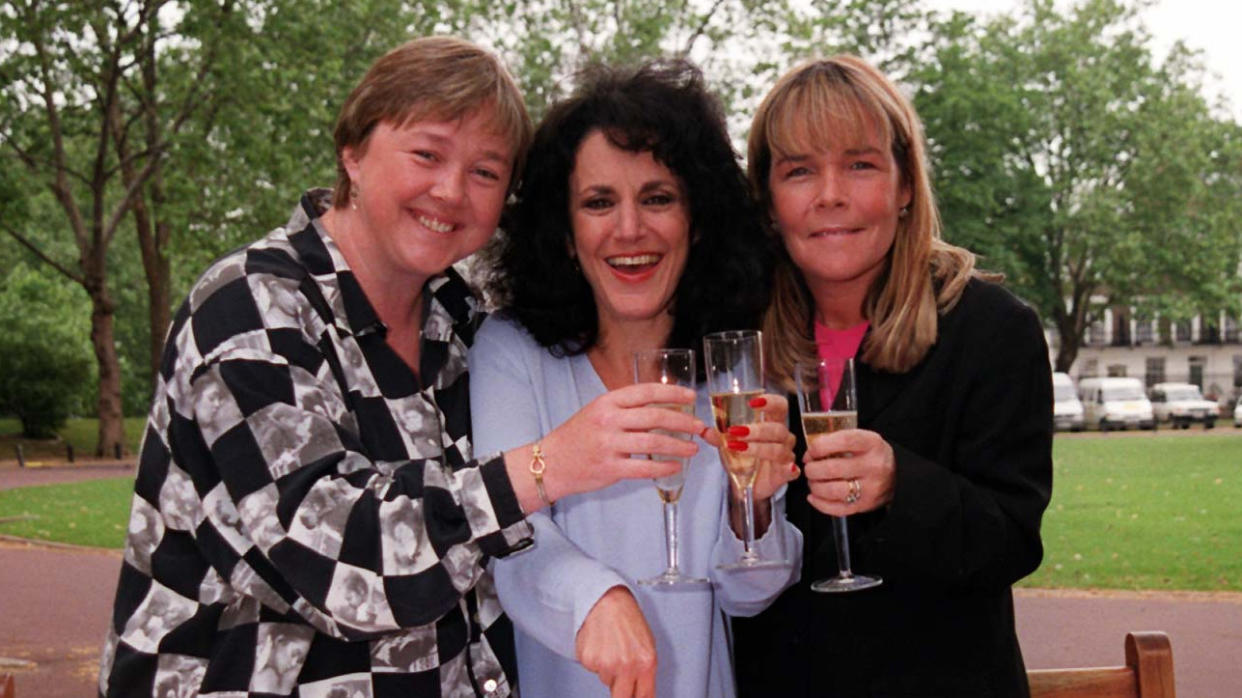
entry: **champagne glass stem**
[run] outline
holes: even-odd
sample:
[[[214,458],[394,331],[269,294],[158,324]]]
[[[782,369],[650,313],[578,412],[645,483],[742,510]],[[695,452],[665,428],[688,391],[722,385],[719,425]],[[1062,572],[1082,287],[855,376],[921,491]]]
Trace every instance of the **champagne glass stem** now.
[[[667,568],[666,575],[675,576],[679,574],[677,523],[677,502],[664,502],[664,519],[667,560]]]
[[[839,578],[852,578],[847,523],[845,518],[833,516],[831,520],[834,540],[838,560]]]
[[[754,507],[753,484],[746,486],[744,490],[743,540],[743,551],[742,558],[746,560],[755,560],[757,556],[753,549],[754,541]]]

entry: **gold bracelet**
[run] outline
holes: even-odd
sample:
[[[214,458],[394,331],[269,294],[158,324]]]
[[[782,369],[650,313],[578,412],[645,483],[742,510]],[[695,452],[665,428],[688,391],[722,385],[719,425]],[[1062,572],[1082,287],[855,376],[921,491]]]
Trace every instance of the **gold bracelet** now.
[[[536,442],[532,447],[532,457],[529,466],[529,470],[535,481],[536,488],[539,498],[545,506],[551,506],[552,502],[548,497],[544,486],[543,477],[547,467],[542,452],[540,444]]]

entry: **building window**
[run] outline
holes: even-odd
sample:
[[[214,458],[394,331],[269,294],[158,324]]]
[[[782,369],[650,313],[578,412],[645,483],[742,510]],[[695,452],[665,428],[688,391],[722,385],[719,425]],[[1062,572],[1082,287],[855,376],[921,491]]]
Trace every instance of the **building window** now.
[[[1191,341],[1192,335],[1192,325],[1190,319],[1186,319],[1175,322],[1173,327],[1174,333],[1173,341],[1180,342],[1187,342]]]
[[[1109,377],[1126,377],[1127,373],[1127,367],[1123,364],[1110,364],[1107,369]]]
[[[1163,357],[1149,357],[1146,359],[1145,382],[1148,388],[1157,383],[1165,382],[1165,369],[1166,359]]]
[[[1130,312],[1128,308],[1117,307],[1113,309],[1112,320],[1112,346],[1131,346],[1130,318]]]
[[[1218,344],[1221,340],[1221,334],[1218,319],[1213,318],[1209,320],[1206,317],[1201,320],[1200,331],[1200,343],[1207,343]]]
[[[1204,387],[1204,371],[1206,362],[1206,358],[1202,356],[1192,356],[1188,358],[1189,378],[1188,382],[1198,386],[1202,390]]]
[[[1233,355],[1233,384],[1235,389],[1242,388],[1242,355]]]
[[[1155,334],[1153,330],[1153,322],[1149,319],[1141,319],[1136,322],[1136,328],[1135,339],[1137,344],[1150,344],[1155,342]]]
[[[1239,328],[1237,318],[1226,314],[1224,328],[1224,341],[1228,343],[1235,343],[1239,342]]]
[[[1088,346],[1103,346],[1105,343],[1105,328],[1104,323],[1100,320],[1095,320],[1090,323],[1087,329],[1084,344]]]

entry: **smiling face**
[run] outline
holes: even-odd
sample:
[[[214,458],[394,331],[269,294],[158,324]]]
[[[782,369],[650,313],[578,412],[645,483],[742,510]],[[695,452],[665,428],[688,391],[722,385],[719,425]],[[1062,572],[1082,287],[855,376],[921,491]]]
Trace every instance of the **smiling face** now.
[[[768,179],[772,215],[794,264],[801,270],[818,304],[826,297],[861,299],[882,269],[896,234],[900,209],[910,203],[911,195],[889,146],[872,123],[869,128],[857,129],[858,135],[843,142],[826,143],[816,148],[794,148],[789,152],[773,153]]]
[[[666,324],[665,334],[672,329],[672,317],[667,313],[686,263],[690,241],[689,204],[683,183],[665,166],[657,162],[649,151],[631,152],[614,146],[601,131],[593,131],[582,140],[569,181],[569,203],[574,253],[593,292],[598,314],[601,337],[621,324],[653,321]]]
[[[369,276],[375,283],[412,283],[421,288],[422,282],[480,248],[496,229],[506,194],[514,157],[512,145],[495,132],[491,109],[483,109],[453,121],[416,120],[400,126],[387,122],[379,122],[361,147],[342,149],[342,161],[358,195],[351,206],[341,211],[348,229],[347,254],[357,273]]]

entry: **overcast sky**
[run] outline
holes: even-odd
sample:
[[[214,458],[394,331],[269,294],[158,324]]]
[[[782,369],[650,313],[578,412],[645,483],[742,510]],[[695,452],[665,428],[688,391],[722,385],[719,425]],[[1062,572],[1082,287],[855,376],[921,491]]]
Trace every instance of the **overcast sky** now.
[[[1223,93],[1229,98],[1234,118],[1242,122],[1242,37],[1238,34],[1242,25],[1242,3],[1235,0],[1162,0],[1144,13],[1145,23],[1153,36],[1156,56],[1162,58],[1175,40],[1183,38],[1189,46],[1203,51],[1205,64],[1210,72],[1217,75],[1207,81],[1208,94]],[[991,13],[1008,11],[1020,5],[1018,0],[926,0],[931,7]]]

